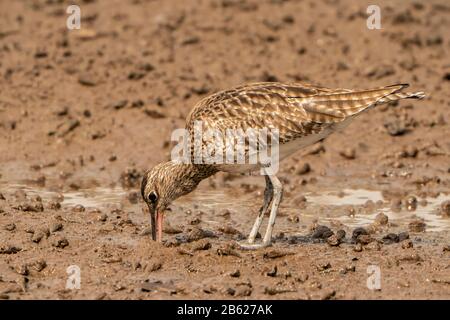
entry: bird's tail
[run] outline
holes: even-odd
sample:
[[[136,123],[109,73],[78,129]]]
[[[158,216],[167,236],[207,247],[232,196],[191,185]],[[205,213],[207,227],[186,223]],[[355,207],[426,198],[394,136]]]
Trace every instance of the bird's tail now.
[[[403,99],[421,99],[425,97],[424,92],[407,93],[401,91],[409,86],[408,84],[396,84],[388,86],[374,89],[364,90],[347,90],[343,89],[339,91],[323,93],[309,98],[307,102],[303,104],[303,109],[307,111],[312,121],[323,123],[331,123],[340,122],[348,117],[356,115],[365,110],[376,106],[382,104]]]
[[[397,88],[395,91],[389,94],[379,98],[376,102],[376,105],[387,103],[403,99],[422,99],[426,96],[424,92],[416,92],[412,93],[406,92],[400,92],[405,88],[409,87],[409,84],[397,84],[385,88]]]

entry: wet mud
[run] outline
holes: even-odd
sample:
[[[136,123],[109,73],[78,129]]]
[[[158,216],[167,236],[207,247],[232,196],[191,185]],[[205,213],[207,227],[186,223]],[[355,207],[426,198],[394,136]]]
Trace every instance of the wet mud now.
[[[449,4],[445,1],[379,2],[382,12],[382,30],[366,29],[366,1],[79,1],[82,12],[82,30],[66,30],[65,2],[37,1],[0,1],[0,299],[413,299],[450,299],[450,74]],[[196,191],[174,202],[167,214],[162,244],[151,241],[147,209],[141,200],[139,186],[143,171],[170,157],[172,130],[184,127],[184,119],[195,102],[216,91],[248,81],[304,81],[331,87],[366,88],[409,82],[412,90],[427,92],[427,99],[380,106],[367,112],[343,130],[281,162],[279,176],[285,190],[275,226],[272,246],[255,251],[241,250],[237,244],[247,238],[263,199],[264,178],[260,176],[238,176],[220,173],[202,182]],[[69,266],[78,266],[80,273],[80,289],[68,289]],[[367,284],[374,266],[380,270],[380,288],[374,288]]]

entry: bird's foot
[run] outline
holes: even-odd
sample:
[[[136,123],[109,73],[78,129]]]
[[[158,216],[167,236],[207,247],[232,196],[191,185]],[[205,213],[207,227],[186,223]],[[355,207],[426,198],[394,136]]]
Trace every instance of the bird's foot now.
[[[271,246],[271,242],[255,243],[242,242],[238,242],[238,247],[239,245],[240,249],[247,250],[256,250],[267,247]]]

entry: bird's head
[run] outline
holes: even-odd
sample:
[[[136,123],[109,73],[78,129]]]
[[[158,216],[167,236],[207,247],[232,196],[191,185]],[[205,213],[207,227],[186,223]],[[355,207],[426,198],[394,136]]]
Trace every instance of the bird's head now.
[[[179,197],[188,193],[194,190],[202,178],[198,173],[194,165],[188,164],[178,163],[174,161],[168,161],[157,165],[152,169],[145,173],[141,185],[141,193],[144,200],[148,206],[151,218],[152,232],[152,239],[161,242],[162,238],[163,218],[165,212],[173,201]]]

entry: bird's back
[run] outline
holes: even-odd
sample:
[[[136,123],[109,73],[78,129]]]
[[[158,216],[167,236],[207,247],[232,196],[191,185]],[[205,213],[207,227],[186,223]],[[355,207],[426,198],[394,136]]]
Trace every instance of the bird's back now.
[[[189,131],[193,128],[195,121],[201,121],[206,129],[224,130],[229,129],[241,129],[245,130],[249,128],[258,129],[267,128],[280,130],[280,142],[284,143],[296,138],[305,136],[319,132],[330,125],[341,122],[357,114],[366,109],[376,105],[405,98],[421,98],[425,95],[421,92],[409,93],[400,92],[409,85],[401,84],[366,90],[332,89],[306,84],[294,83],[288,84],[269,82],[245,85],[216,93],[200,101],[187,116],[186,127]]]

